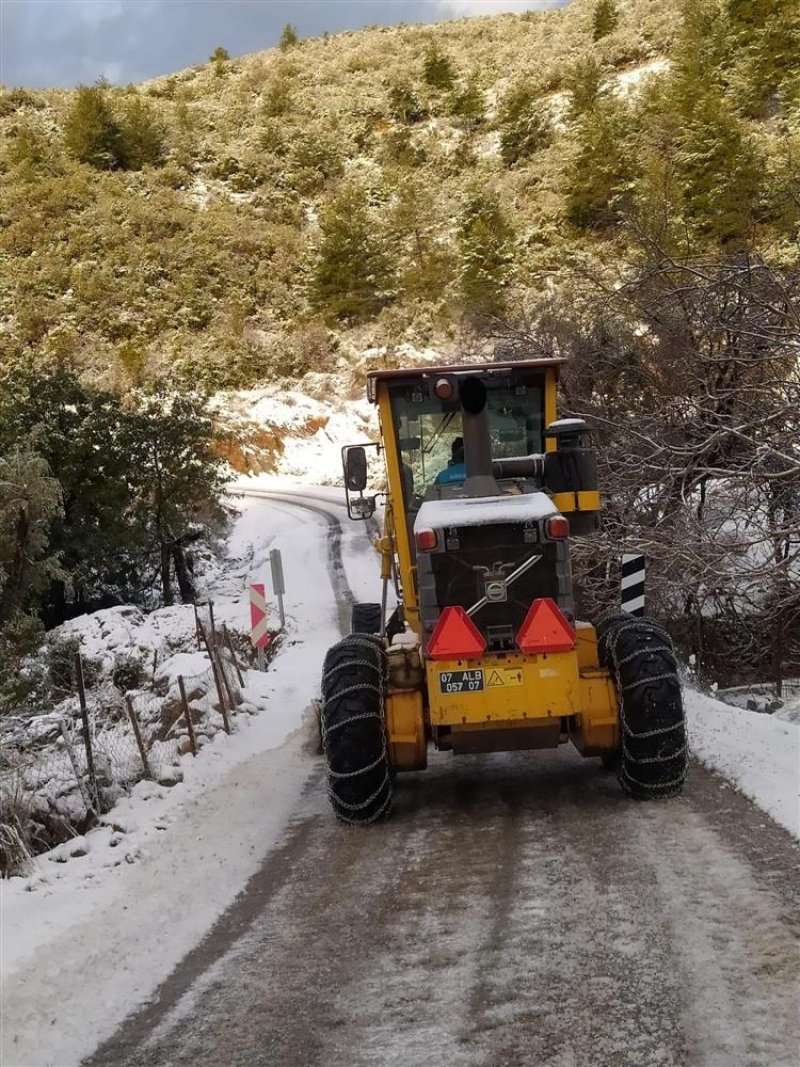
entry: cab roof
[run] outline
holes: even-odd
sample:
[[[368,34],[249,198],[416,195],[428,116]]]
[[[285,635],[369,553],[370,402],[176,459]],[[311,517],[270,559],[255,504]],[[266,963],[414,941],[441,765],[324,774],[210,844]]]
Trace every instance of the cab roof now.
[[[437,374],[459,374],[470,373],[478,375],[492,375],[510,371],[555,369],[557,375],[561,366],[568,361],[563,356],[545,359],[525,360],[464,364],[424,366],[392,370],[369,371],[367,377],[367,395],[370,402],[376,403],[379,382],[401,379],[406,380],[425,379]]]

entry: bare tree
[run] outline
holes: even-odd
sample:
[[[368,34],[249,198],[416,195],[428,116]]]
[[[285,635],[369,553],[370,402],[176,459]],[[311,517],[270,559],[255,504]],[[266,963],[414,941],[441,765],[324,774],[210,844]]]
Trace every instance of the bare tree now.
[[[530,350],[571,356],[562,384],[566,409],[587,418],[595,426],[606,506],[602,532],[578,553],[576,563],[588,611],[607,607],[618,597],[617,562],[623,547],[644,551],[650,562],[648,589],[650,608],[670,620],[677,635],[708,667],[734,675],[769,671],[779,689],[786,670],[798,667],[800,593],[800,274],[749,256],[678,261],[655,249],[644,261],[613,276],[599,270],[572,276],[568,285],[530,308],[517,333],[531,337]]]

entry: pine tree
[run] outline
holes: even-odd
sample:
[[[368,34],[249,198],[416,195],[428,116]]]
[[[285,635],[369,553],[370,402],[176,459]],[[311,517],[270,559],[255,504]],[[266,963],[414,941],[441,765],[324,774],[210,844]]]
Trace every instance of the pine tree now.
[[[606,36],[614,30],[618,22],[618,14],[614,0],[598,0],[593,13],[592,26],[593,24],[593,38],[596,42]]]
[[[124,166],[125,160],[122,131],[106,100],[104,85],[79,87],[65,123],[64,133],[67,150],[77,160],[103,170],[113,170]]]
[[[316,308],[329,318],[356,321],[367,319],[377,313],[388,302],[393,279],[385,241],[368,206],[364,192],[353,186],[344,186],[325,205],[321,218],[322,239],[311,283],[311,297]]]
[[[214,51],[209,57],[209,61],[214,64],[214,72],[217,77],[222,77],[226,69],[226,64],[230,61],[231,57],[227,49],[221,46],[217,46]]]
[[[403,295],[425,301],[435,301],[441,298],[454,272],[452,252],[438,238],[443,219],[436,201],[435,192],[429,184],[412,173],[399,185],[391,214],[390,225],[400,263],[399,288]]]
[[[605,99],[580,117],[575,129],[576,150],[568,166],[565,179],[566,216],[573,225],[583,229],[602,229],[617,221],[620,201],[634,174],[634,162],[629,137],[629,117],[623,104],[611,99]]]
[[[485,104],[483,95],[476,77],[471,77],[462,91],[453,94],[450,108],[451,114],[459,119],[462,125],[470,129],[474,129],[484,121],[485,115]]]
[[[139,398],[135,408],[126,414],[119,442],[128,455],[131,471],[131,520],[144,533],[158,560],[164,604],[172,604],[174,597],[172,577],[174,571],[183,603],[194,599],[194,589],[186,547],[198,538],[197,521],[221,520],[223,513],[219,502],[224,484],[220,461],[213,451],[213,428],[204,398],[195,393],[180,393],[165,389]]]
[[[443,91],[449,91],[453,89],[455,82],[455,71],[451,61],[447,55],[440,50],[436,44],[432,41],[426,52],[423,69],[424,81],[433,88]]]
[[[742,241],[752,227],[760,189],[761,168],[755,152],[742,127],[741,122],[721,92],[711,88],[694,104],[692,117],[681,131],[676,152],[676,161],[681,182],[686,213],[700,234],[722,244]]]
[[[505,293],[513,263],[513,229],[494,195],[480,192],[474,195],[467,204],[460,218],[458,236],[460,259],[460,286],[462,298],[468,312],[480,315],[500,315],[505,307]]]
[[[408,83],[395,83],[389,87],[389,111],[392,117],[398,121],[409,124],[420,122],[427,117],[427,112],[420,102],[413,89]]]
[[[125,107],[121,127],[126,169],[140,170],[146,165],[157,165],[162,162],[164,153],[164,136],[163,129],[157,119],[151,106],[136,95]]]
[[[70,579],[54,583],[45,600],[55,612],[50,621],[62,622],[68,595],[83,606],[113,588],[122,597],[127,597],[136,581],[136,559],[144,550],[140,531],[128,521],[130,493],[129,474],[130,457],[119,443],[122,420],[121,400],[113,394],[85,386],[69,371],[60,367],[47,371],[20,366],[9,369],[0,380],[0,452],[35,434],[37,450],[60,485],[63,496],[63,513],[51,531],[51,544]]]
[[[721,16],[720,0],[687,0],[683,9],[681,27],[674,52],[669,98],[665,105],[677,116],[672,151],[684,214],[697,237],[726,245],[743,241],[752,227],[760,191],[759,162],[732,101],[729,82],[736,49],[732,45],[741,29],[767,17],[764,8],[757,0],[736,4],[733,36],[729,19]]]
[[[738,63],[741,80],[740,99],[749,114],[759,117],[773,109],[783,93],[797,102],[800,91],[797,84],[797,71],[800,64],[800,7],[795,0],[725,0],[733,53]]]
[[[15,446],[9,453],[0,456],[0,625],[36,606],[38,599],[51,581],[62,574],[57,557],[51,550],[51,527],[62,513],[62,497],[60,485],[53,477],[45,459],[31,450]]]
[[[729,59],[729,39],[726,32],[726,22],[720,15],[719,0],[685,0],[682,10],[680,27],[671,55],[671,69],[672,105],[684,119],[690,117],[696,104],[713,85],[718,88],[722,86]]]
[[[574,120],[594,108],[602,93],[603,69],[598,59],[593,55],[586,55],[577,60],[569,71],[565,80],[565,85],[571,97],[571,112]]]
[[[281,59],[276,66],[273,74],[263,93],[263,115],[267,118],[278,118],[290,112],[293,106],[294,86],[294,75],[289,61]]]
[[[505,165],[510,168],[520,161],[529,157],[549,142],[551,130],[549,119],[546,109],[528,86],[522,85],[511,90],[505,97],[497,120],[500,131],[500,153]]]
[[[296,28],[292,25],[287,23],[283,28],[279,41],[279,47],[281,51],[286,51],[296,46],[300,42]]]

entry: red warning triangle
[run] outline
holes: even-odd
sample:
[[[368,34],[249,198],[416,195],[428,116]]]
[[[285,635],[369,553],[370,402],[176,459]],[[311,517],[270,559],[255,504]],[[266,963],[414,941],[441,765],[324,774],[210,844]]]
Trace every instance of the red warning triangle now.
[[[444,609],[434,629],[427,647],[427,657],[434,659],[454,659],[475,657],[480,656],[485,650],[487,642],[461,606],[449,606]]]
[[[516,639],[517,646],[527,654],[566,652],[572,650],[575,644],[575,632],[555,601],[550,598],[541,598],[534,601],[531,606]]]

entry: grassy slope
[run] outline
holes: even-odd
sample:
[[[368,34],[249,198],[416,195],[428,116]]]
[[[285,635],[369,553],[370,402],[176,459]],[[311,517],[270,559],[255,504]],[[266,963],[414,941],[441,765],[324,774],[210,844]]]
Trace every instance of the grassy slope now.
[[[153,106],[166,130],[167,165],[145,171],[104,173],[70,162],[62,148],[62,128],[73,95],[65,91],[36,92],[16,107],[5,101],[0,131],[9,147],[24,126],[46,138],[47,146],[34,178],[5,155],[6,174],[0,198],[0,325],[8,354],[31,351],[50,359],[64,355],[103,380],[123,387],[176,368],[190,379],[226,387],[336,366],[337,358],[373,344],[455,345],[459,336],[454,224],[466,199],[477,189],[495,189],[515,228],[515,276],[535,288],[562,264],[565,253],[597,250],[598,239],[571,231],[562,219],[561,173],[572,146],[563,77],[577,58],[594,51],[612,78],[665,54],[676,22],[677,0],[623,0],[618,28],[597,44],[591,39],[591,3],[579,0],[559,11],[467,19],[430,26],[375,28],[305,41],[285,53],[273,50],[233,60],[218,71],[211,63],[144,84],[111,91],[112,104],[122,109],[128,96],[139,93]],[[318,239],[320,207],[342,181],[352,181],[368,197],[376,218],[388,227],[399,195],[410,186],[425,210],[421,222],[430,240],[453,255],[451,272],[437,292],[403,291],[402,277],[388,308],[361,328],[327,327],[309,309],[308,280]],[[498,153],[497,105],[510,85],[531,84],[549,105],[558,131],[550,145],[511,170],[504,167]],[[422,78],[423,53],[432,40],[452,59],[461,89],[473,77],[483,93],[487,120],[471,130],[450,113],[449,95],[431,91]],[[390,116],[389,85],[409,81],[430,113],[426,120],[406,128]],[[408,247],[398,240],[394,256],[402,268]],[[406,159],[399,159],[395,141],[407,134]]]

